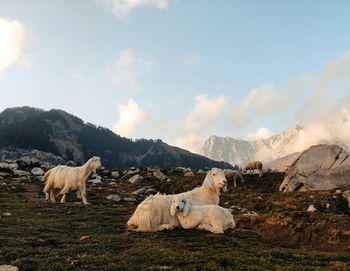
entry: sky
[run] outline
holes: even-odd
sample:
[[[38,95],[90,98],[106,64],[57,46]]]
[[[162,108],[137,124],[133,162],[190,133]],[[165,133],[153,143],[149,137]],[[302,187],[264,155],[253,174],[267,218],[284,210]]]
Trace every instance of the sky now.
[[[344,133],[344,127],[350,128],[350,18],[348,14],[350,2],[345,0],[325,1],[297,1],[255,0],[245,1],[223,0],[31,0],[0,0],[0,112],[6,108],[25,105],[48,110],[54,108],[62,109],[91,123],[112,129],[116,133],[129,138],[159,138],[168,143],[189,149],[194,141],[205,138],[213,134],[247,139],[264,138],[298,124],[311,129],[314,136],[324,132],[329,136]]]

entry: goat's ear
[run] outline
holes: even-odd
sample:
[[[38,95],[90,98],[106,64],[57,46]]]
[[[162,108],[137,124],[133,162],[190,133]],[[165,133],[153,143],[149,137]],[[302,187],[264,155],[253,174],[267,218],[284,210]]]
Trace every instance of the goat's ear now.
[[[171,209],[170,210],[171,216],[175,216],[176,210],[175,202],[176,201],[172,200]]]
[[[183,210],[183,214],[184,216],[188,216],[188,215],[190,211],[190,205],[188,201],[189,200],[185,200],[184,209]]]
[[[208,187],[209,188],[213,188],[214,184],[214,182],[211,175],[211,172],[209,171],[206,176],[203,182],[203,185]]]

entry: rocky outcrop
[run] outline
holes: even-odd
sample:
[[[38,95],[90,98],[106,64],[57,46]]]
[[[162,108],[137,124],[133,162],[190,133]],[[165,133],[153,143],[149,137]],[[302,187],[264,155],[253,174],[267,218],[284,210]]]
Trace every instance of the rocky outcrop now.
[[[272,161],[265,164],[265,168],[267,169],[271,169],[272,171],[279,172],[286,172],[293,163],[300,155],[300,153],[298,152],[282,157]]]
[[[349,154],[341,147],[337,145],[326,145],[322,144],[313,146],[301,153],[298,159],[290,166],[282,183],[280,186],[279,190],[284,192],[299,191],[311,191],[324,190],[341,189],[346,190],[350,189],[350,161]]]

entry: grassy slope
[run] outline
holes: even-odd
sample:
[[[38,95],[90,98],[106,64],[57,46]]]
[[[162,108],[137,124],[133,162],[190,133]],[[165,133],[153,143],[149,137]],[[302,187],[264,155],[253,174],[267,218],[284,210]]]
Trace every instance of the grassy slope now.
[[[14,264],[22,270],[138,270],[150,269],[227,270],[345,270],[349,269],[350,255],[346,252],[333,252],[317,250],[310,247],[282,247],[263,240],[261,236],[251,231],[239,214],[235,216],[238,220],[238,229],[227,232],[223,235],[216,235],[194,230],[177,229],[171,232],[149,233],[130,233],[125,230],[125,224],[137,204],[128,202],[112,203],[103,198],[112,192],[129,197],[131,192],[144,185],[148,185],[167,192],[179,192],[188,189],[203,181],[203,175],[197,175],[193,178],[173,177],[176,182],[157,185],[147,179],[143,185],[132,185],[125,182],[117,182],[116,188],[111,188],[105,183],[100,190],[95,186],[88,191],[88,199],[92,204],[86,207],[75,201],[74,195],[70,196],[66,204],[49,204],[44,201],[40,192],[42,184],[35,181],[29,183],[6,181],[11,185],[0,186],[0,214],[11,211],[11,216],[1,216],[0,221],[0,264]],[[272,193],[281,180],[281,175],[271,175],[265,181],[270,181],[264,186],[250,178],[245,186],[225,194],[222,204],[226,206],[240,204],[247,208],[261,212],[267,205],[271,210],[287,208],[292,210],[293,206],[282,207],[278,202],[282,194]],[[263,196],[264,204],[257,203],[257,196]],[[83,236],[89,236],[84,240],[79,240]]]

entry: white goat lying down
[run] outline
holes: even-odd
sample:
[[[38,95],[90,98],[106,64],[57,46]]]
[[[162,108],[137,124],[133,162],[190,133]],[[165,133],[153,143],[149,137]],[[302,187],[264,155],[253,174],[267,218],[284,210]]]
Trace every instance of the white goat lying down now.
[[[195,228],[208,231],[214,233],[224,233],[224,231],[230,228],[235,228],[235,222],[233,216],[230,211],[222,207],[215,205],[191,206],[186,198],[183,194],[173,195],[173,200],[171,208],[171,215],[177,216],[182,227],[186,229],[190,229]]]
[[[52,203],[56,201],[54,191],[56,189],[60,189],[60,193],[62,196],[61,203],[65,203],[66,193],[72,190],[77,190],[77,197],[82,198],[83,204],[88,204],[86,197],[86,180],[92,173],[96,173],[96,171],[101,165],[100,158],[95,156],[90,159],[83,165],[79,167],[69,167],[64,165],[60,165],[53,168],[47,171],[42,179],[47,182],[46,183],[43,191],[45,194],[46,201],[47,200],[51,199]]]
[[[160,231],[165,229],[170,230],[179,225],[177,217],[170,214],[170,209],[172,202],[173,195],[163,195],[157,194],[147,198],[139,204],[134,213],[127,223],[128,230],[135,231],[142,231],[147,232]],[[191,205],[201,205],[208,204],[219,205],[220,196],[220,190],[227,191],[227,182],[224,174],[221,169],[214,168],[209,171],[201,187],[197,187],[190,191],[182,193],[187,199]]]
[[[139,204],[134,213],[127,223],[127,229],[131,231],[150,232],[166,230],[171,230],[179,225],[177,217],[171,215],[170,210],[172,202],[173,195],[163,195],[159,194],[148,196],[144,201]]]

